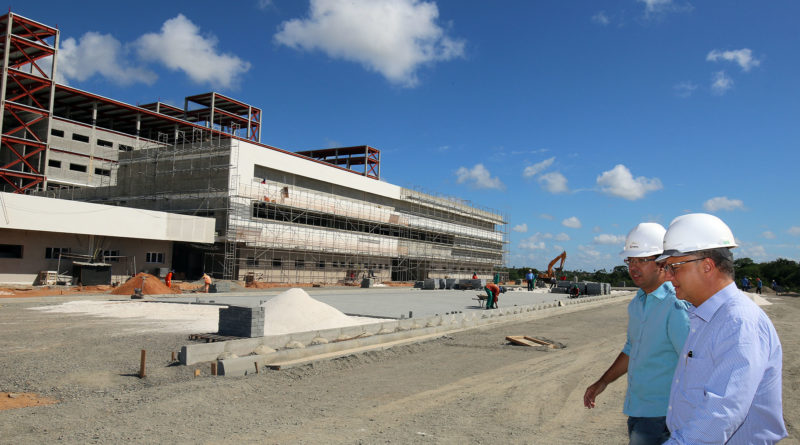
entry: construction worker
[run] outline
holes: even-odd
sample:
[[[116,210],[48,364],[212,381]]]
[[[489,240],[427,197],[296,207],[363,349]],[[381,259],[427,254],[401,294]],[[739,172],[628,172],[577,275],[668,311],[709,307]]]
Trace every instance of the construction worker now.
[[[527,287],[527,291],[532,291],[534,286],[535,281],[535,277],[531,269],[530,268],[526,275]]]
[[[664,252],[658,259],[675,288],[678,298],[690,302],[691,329],[681,353],[672,381],[667,422],[671,435],[668,444],[700,443],[755,444],[773,444],[787,436],[782,410],[782,347],[774,326],[761,308],[735,286],[732,248],[738,247],[729,227],[717,217],[709,214],[684,214],[672,221],[664,237]]]
[[[174,272],[175,271],[171,270],[166,274],[165,279],[165,283],[168,288],[171,288],[171,284],[174,273]]]
[[[205,293],[209,293],[211,282],[212,284],[212,280],[211,278],[208,274],[204,273],[202,279],[203,277],[204,283],[204,291]]]
[[[488,283],[484,289],[487,294],[487,305],[486,309],[497,308],[497,304],[499,296],[500,290],[499,285],[492,283]]]
[[[627,373],[628,384],[623,410],[628,417],[629,444],[660,444],[669,439],[666,418],[672,377],[689,329],[688,315],[685,303],[677,300],[674,288],[655,260],[662,252],[663,237],[666,231],[659,223],[641,223],[628,233],[624,249],[620,254],[627,266],[630,277],[640,289],[628,305],[628,318],[627,339],[624,347],[608,370],[594,383],[587,388],[584,395],[584,406],[594,409],[596,397],[603,392],[610,383]]]

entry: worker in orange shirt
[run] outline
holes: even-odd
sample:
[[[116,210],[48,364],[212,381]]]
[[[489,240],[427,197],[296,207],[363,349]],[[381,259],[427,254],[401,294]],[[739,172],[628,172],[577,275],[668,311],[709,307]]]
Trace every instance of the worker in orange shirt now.
[[[487,294],[487,305],[486,309],[497,308],[497,304],[499,296],[500,290],[499,285],[492,283],[488,283],[484,289]]]
[[[174,273],[173,270],[171,270],[166,274],[165,279],[165,283],[168,288],[171,288],[171,282],[173,278]]]
[[[211,282],[212,284],[212,280],[211,278],[208,274],[204,273],[202,279],[203,277],[204,283],[204,291],[205,293],[209,293]]]

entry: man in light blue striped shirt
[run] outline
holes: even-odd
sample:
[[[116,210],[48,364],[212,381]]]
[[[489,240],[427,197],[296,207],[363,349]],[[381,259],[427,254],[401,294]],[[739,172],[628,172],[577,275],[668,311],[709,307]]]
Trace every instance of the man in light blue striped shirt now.
[[[732,232],[718,217],[706,214],[688,214],[674,219],[664,238],[664,254],[658,258],[675,288],[678,298],[690,302],[690,331],[673,377],[666,423],[671,433],[669,444],[774,444],[787,435],[782,413],[782,349],[777,333],[767,315],[735,286],[733,272],[733,259],[730,249],[736,246]]]
[[[671,379],[689,329],[688,316],[685,303],[677,300],[672,286],[666,279],[662,269],[655,262],[656,257],[661,254],[665,229],[657,223],[640,223],[628,234],[622,255],[625,259],[631,278],[640,289],[628,305],[628,324],[626,345],[611,366],[598,381],[587,388],[584,397],[584,405],[589,408],[595,407],[595,398],[612,382],[627,373],[628,383],[623,412],[628,415],[629,445],[659,445],[670,437],[666,424],[666,417]]]

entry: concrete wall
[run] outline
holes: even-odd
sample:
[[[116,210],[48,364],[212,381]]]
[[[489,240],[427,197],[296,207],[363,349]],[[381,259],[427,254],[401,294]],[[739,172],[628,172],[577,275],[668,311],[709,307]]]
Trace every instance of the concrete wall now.
[[[107,186],[116,184],[116,170],[119,152],[138,145],[136,138],[128,135],[55,118],[52,121],[51,133],[49,137],[50,149],[48,153],[48,164],[46,171],[49,182],[87,186]],[[86,172],[75,171],[70,168],[70,164],[86,167]],[[61,164],[58,166],[52,166],[50,160]],[[88,138],[88,142],[84,142],[83,138]],[[99,173],[106,170],[108,174]]]
[[[237,171],[244,182],[250,182],[253,176],[255,165],[262,165],[280,169],[288,173],[317,179],[321,181],[332,183],[364,192],[372,193],[394,199],[400,199],[401,187],[332,167],[328,164],[324,164],[289,154],[266,148],[244,141],[238,141],[238,156]]]

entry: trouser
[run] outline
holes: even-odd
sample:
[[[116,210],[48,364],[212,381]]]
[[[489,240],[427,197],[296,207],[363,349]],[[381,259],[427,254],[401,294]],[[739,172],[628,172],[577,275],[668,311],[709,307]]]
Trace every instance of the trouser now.
[[[670,434],[666,424],[666,417],[628,417],[628,429],[630,445],[661,445],[670,438]]]
[[[487,304],[486,309],[490,309],[492,308],[493,302],[494,297],[492,291],[491,291],[487,289],[486,291],[487,295]]]
[[[533,290],[533,286],[534,282],[533,280],[528,280],[527,285],[528,291],[532,291]]]

